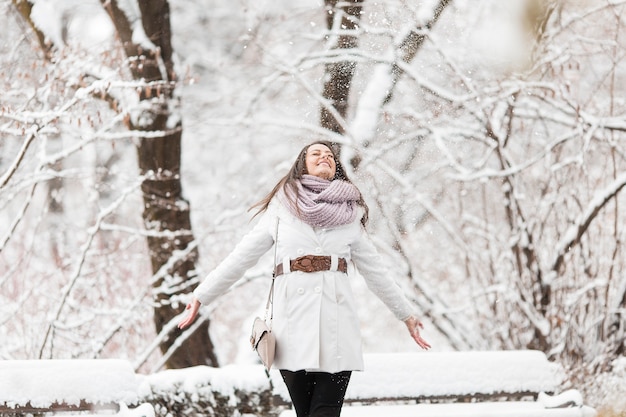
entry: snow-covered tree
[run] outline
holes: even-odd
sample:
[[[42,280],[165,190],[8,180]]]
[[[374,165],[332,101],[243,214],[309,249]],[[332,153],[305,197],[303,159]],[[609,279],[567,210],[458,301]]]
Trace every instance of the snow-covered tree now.
[[[88,315],[75,300],[77,289],[85,275],[86,264],[99,239],[108,240],[108,231],[125,233],[120,225],[107,224],[130,194],[140,191],[143,198],[143,220],[145,231],[130,231],[135,236],[145,235],[152,270],[151,279],[155,327],[166,364],[171,368],[203,364],[217,365],[208,331],[208,320],[201,320],[188,335],[179,339],[174,319],[182,312],[186,303],[178,297],[190,291],[196,278],[197,245],[192,231],[189,204],[183,196],[181,177],[181,147],[182,125],[179,98],[176,92],[180,82],[175,71],[169,5],[167,1],[103,1],[102,6],[113,22],[111,34],[119,41],[123,54],[116,50],[116,43],[104,50],[68,40],[71,22],[84,18],[67,4],[36,3],[24,0],[13,0],[15,7],[34,32],[42,53],[40,72],[51,79],[34,91],[40,102],[35,105],[49,110],[38,114],[29,106],[6,109],[6,133],[23,130],[27,138],[3,179],[3,185],[14,189],[30,168],[25,166],[23,157],[34,142],[41,142],[46,135],[52,144],[71,134],[65,119],[75,117],[78,124],[88,122],[90,131],[77,133],[76,144],[51,145],[60,149],[52,156],[44,149],[35,170],[46,170],[46,178],[34,180],[26,204],[40,181],[48,184],[51,216],[68,202],[61,196],[70,186],[59,166],[65,166],[70,153],[83,154],[82,148],[89,148],[91,169],[101,170],[103,178],[92,179],[94,202],[80,208],[93,211],[85,220],[89,225],[80,245],[81,255],[75,260],[58,254],[59,261],[73,264],[68,279],[61,290],[62,294],[51,317],[46,318],[38,356],[55,356],[56,334],[81,326],[65,322],[66,311],[75,309],[78,315]],[[102,208],[101,183],[106,183],[115,162],[125,150],[113,150],[105,161],[99,161],[98,144],[108,141],[115,147],[120,141],[137,145],[138,177],[121,193],[104,190],[114,201]],[[88,106],[88,113],[101,106],[93,101],[100,100],[113,111],[97,110],[97,119],[91,114],[84,116],[73,108]],[[94,13],[96,5],[77,3],[73,6],[87,8]],[[102,286],[111,287],[109,280],[102,276]],[[16,223],[22,220],[25,210],[17,213]],[[62,85],[61,90],[44,91],[54,88],[55,84]],[[112,334],[125,324],[117,322]],[[6,239],[17,239],[11,233]]]

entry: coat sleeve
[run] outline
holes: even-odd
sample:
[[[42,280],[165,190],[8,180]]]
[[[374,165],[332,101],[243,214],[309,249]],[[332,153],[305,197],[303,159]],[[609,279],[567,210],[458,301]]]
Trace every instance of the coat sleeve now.
[[[276,217],[266,212],[254,228],[244,236],[229,255],[211,272],[206,277],[203,281],[194,291],[194,296],[204,305],[208,305],[225,292],[239,279],[243,276],[246,271],[257,263],[260,257],[270,249],[274,242],[274,238],[270,230],[269,222]]]
[[[405,297],[401,289],[389,274],[388,270],[380,255],[364,229],[361,229],[361,233],[357,241],[353,242],[351,246],[351,253],[352,259],[357,269],[364,279],[368,287],[390,310],[398,319],[404,321],[412,315],[413,311],[408,301]]]

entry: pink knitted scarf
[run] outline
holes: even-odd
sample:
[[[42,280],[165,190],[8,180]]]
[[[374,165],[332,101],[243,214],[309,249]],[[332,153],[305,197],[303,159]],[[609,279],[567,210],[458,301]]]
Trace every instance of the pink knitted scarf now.
[[[304,174],[297,184],[298,190],[297,208],[292,204],[286,204],[290,211],[296,216],[312,226],[319,227],[334,227],[351,223],[357,216],[357,202],[361,196],[357,187],[347,181],[337,180],[330,181],[316,176]],[[285,192],[292,194],[286,186]],[[290,195],[290,201],[296,196]]]

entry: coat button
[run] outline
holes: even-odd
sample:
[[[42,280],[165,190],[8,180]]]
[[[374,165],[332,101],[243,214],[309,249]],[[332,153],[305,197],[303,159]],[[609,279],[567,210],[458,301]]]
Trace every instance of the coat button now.
[[[297,253],[298,255],[302,255],[304,254],[304,250],[300,248],[301,249],[297,249]]]
[[[315,253],[322,253],[322,248],[320,247],[316,247],[315,249]]]
[[[301,295],[305,293],[303,292],[305,292],[303,288],[298,288],[297,291],[298,294]]]
[[[319,293],[321,292],[321,288],[319,286],[314,288],[315,293]]]

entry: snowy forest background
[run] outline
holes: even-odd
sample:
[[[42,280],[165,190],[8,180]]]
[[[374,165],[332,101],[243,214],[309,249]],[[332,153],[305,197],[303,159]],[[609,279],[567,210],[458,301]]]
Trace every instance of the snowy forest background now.
[[[626,0],[459,0],[389,1],[283,0],[191,1],[1,0],[0,14],[3,30],[0,57],[0,359],[129,357],[140,373],[198,364],[218,365],[255,360],[246,341],[252,317],[261,310],[269,283],[270,255],[216,304],[206,308],[194,327],[182,334],[173,328],[192,288],[224,257],[251,226],[248,207],[263,197],[287,170],[301,147],[314,139],[328,139],[340,145],[342,158],[371,208],[369,229],[392,272],[426,323],[425,337],[438,350],[539,349],[568,369],[572,386],[582,389],[590,405],[615,405],[625,381],[626,235],[626,145],[626,40],[622,31]],[[366,352],[417,350],[405,330],[356,279],[353,284],[359,296]]]

